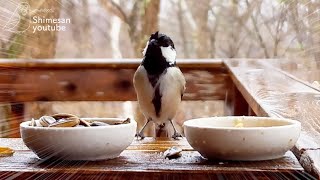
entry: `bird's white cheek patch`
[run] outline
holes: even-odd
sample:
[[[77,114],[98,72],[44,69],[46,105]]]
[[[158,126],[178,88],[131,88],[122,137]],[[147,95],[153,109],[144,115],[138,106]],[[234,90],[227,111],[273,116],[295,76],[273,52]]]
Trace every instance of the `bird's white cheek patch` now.
[[[175,49],[170,46],[166,47],[160,47],[161,49],[162,55],[167,59],[165,60],[171,64],[174,64],[176,59],[176,53]]]

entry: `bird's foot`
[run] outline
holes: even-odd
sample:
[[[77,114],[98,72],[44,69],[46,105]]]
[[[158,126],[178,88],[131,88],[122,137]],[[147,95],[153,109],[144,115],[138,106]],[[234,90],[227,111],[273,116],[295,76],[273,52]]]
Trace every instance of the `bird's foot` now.
[[[140,137],[140,140],[143,140],[145,137],[143,133],[144,130],[147,125],[150,121],[151,121],[153,120],[149,118],[142,128],[135,136],[136,138],[137,136],[138,141]]]
[[[143,133],[141,132],[138,133],[134,136],[137,137],[138,140],[143,140],[145,137]]]
[[[180,136],[181,139],[182,137],[182,135],[180,133],[176,132],[174,132],[174,134],[172,136],[173,139],[178,140]]]

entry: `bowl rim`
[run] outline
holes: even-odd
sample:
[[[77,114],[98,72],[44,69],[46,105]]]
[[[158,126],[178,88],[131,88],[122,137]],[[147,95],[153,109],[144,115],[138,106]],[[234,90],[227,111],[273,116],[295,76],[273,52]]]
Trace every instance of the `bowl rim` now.
[[[118,128],[129,127],[133,125],[137,125],[137,122],[132,118],[130,118],[130,123],[124,124],[113,125],[107,126],[96,126],[88,128],[89,127],[43,127],[31,126],[27,125],[31,122],[31,120],[20,123],[20,128],[31,129],[48,130],[52,130],[56,131],[61,130],[70,130],[89,129],[93,130],[96,129],[103,129]],[[124,119],[122,118],[106,118],[109,119]]]
[[[191,119],[184,122],[183,125],[185,127],[195,128],[202,129],[206,129],[225,130],[236,130],[240,131],[257,130],[276,129],[280,129],[297,126],[301,128],[301,122],[287,118],[271,117],[267,117],[249,116],[215,116],[211,117],[206,117]],[[256,119],[273,120],[280,121],[284,121],[289,123],[291,124],[277,126],[255,127],[240,127],[242,128],[236,127],[222,127],[206,126],[192,125],[190,124],[194,121],[198,121],[202,119],[215,119],[220,120],[229,119],[232,118],[239,118]]]

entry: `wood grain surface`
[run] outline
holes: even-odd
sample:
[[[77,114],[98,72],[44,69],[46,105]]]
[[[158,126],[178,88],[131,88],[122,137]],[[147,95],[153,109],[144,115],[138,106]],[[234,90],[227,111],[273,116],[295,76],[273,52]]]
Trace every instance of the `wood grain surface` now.
[[[69,58],[70,59],[12,59],[0,59],[0,67],[7,68],[37,68],[41,69],[45,68],[54,69],[66,69],[66,68],[70,69],[75,68],[75,69],[82,68],[94,68],[98,69],[100,68],[104,69],[109,68],[128,69],[136,69],[139,65],[143,59],[83,59],[73,59]],[[181,68],[203,69],[207,69],[207,68],[211,69],[216,68],[217,70],[221,70],[221,66],[223,66],[223,61],[216,59],[177,59],[177,65]]]
[[[78,178],[82,179],[93,178],[115,178],[119,179],[134,178],[164,178],[173,179],[177,178],[181,179],[208,178],[216,179],[223,178],[261,178],[265,179],[306,178],[311,178],[310,175],[304,172],[298,161],[290,150],[283,158],[267,161],[248,162],[232,161],[210,161],[204,158],[197,152],[192,149],[185,139],[179,140],[172,140],[164,138],[160,138],[156,139],[148,138],[142,141],[134,141],[117,159],[93,162],[87,161],[39,160],[36,155],[25,147],[21,139],[7,138],[2,138],[0,141],[0,146],[7,146],[12,148],[16,151],[12,157],[4,157],[0,158],[0,178],[10,178],[14,177],[19,178],[56,178],[60,179],[65,178]],[[183,148],[182,156],[177,159],[165,159],[163,152],[174,145]]]
[[[294,151],[299,158],[301,163],[305,169],[314,174],[320,179],[320,114],[320,92],[314,88],[309,86],[302,81],[304,80],[298,81],[279,70],[276,66],[271,65],[264,60],[226,60],[225,62],[230,71],[231,78],[250,106],[258,116],[283,117],[297,120],[301,122],[302,126],[302,133],[294,149]]]
[[[82,59],[78,60],[27,60],[0,60],[0,102],[7,102],[45,101],[119,101],[136,100],[136,96],[133,87],[132,81],[135,70],[139,64],[139,60],[119,60],[99,59],[90,61]],[[228,84],[230,80],[226,70],[221,61],[215,61],[203,60],[199,61],[186,60],[178,64],[181,68],[187,80],[187,89],[183,99],[188,100],[224,100]]]

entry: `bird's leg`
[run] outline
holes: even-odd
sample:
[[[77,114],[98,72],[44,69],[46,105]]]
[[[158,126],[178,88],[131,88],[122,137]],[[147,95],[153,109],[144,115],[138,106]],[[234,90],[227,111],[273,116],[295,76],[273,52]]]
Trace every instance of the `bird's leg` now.
[[[175,128],[173,123],[171,119],[169,120],[174,130],[174,134],[172,136],[173,139],[178,139],[178,137],[182,137],[182,135],[176,131],[176,128]]]
[[[153,119],[149,118],[140,131],[140,132],[135,135],[139,140],[139,136],[141,140],[145,138],[144,134],[143,133],[144,130],[147,125],[150,121],[153,121],[151,120]]]

